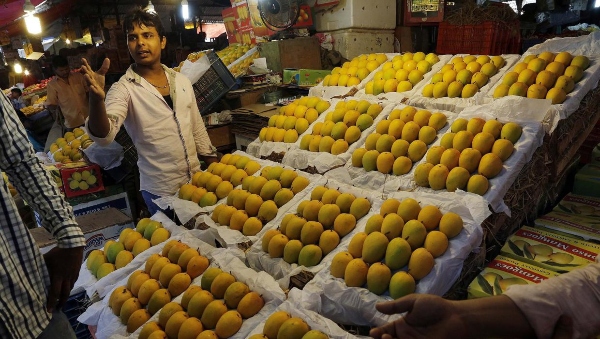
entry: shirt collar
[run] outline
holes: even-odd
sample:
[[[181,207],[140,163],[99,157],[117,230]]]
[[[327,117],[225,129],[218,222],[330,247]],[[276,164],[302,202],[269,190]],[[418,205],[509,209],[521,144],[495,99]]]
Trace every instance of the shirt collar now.
[[[125,74],[127,80],[137,83],[141,83],[141,76],[133,70],[133,66],[136,64],[131,64]],[[163,64],[161,64],[162,67],[165,72],[166,73],[171,83],[175,82],[170,80],[175,80],[175,78],[176,74],[177,73]]]

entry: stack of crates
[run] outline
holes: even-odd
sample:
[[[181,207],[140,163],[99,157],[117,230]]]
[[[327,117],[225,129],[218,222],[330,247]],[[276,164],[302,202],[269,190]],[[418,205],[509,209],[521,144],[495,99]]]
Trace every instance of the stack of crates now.
[[[345,58],[349,60],[361,54],[380,53],[394,53],[394,30],[396,26],[396,1],[380,0],[345,0],[327,11],[316,13],[314,17],[316,30],[321,33],[330,33],[333,39],[333,49],[337,51]]]

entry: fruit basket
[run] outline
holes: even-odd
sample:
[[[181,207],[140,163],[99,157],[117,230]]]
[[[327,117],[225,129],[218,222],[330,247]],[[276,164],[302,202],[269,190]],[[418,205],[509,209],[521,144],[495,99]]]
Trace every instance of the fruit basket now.
[[[249,332],[265,319],[270,314],[285,300],[285,294],[271,277],[254,271],[246,267],[239,257],[227,251],[221,251],[212,256],[210,265],[202,275],[194,279],[187,290],[159,309],[152,315],[134,331],[127,331],[125,327],[107,306],[107,301],[103,300],[104,307],[97,327],[102,330],[96,333],[97,338],[120,337],[139,338],[144,333],[159,331],[163,331],[173,338],[177,338],[180,330],[185,326],[184,334],[206,331],[213,332],[225,338],[246,338]],[[229,293],[229,286],[235,286],[232,291],[238,287],[244,291],[236,297],[234,292]],[[197,326],[183,325],[188,319]],[[123,279],[120,284],[127,282]]]
[[[443,295],[460,275],[463,263],[471,251],[478,247],[483,237],[481,224],[490,213],[486,208],[486,203],[480,197],[465,195],[458,196],[450,193],[434,194],[411,192],[397,192],[389,195],[387,200],[374,212],[375,216],[385,212],[386,217],[394,215],[393,211],[398,205],[398,212],[407,219],[399,236],[392,238],[389,243],[378,241],[378,236],[385,238],[394,231],[384,231],[386,225],[382,224],[379,230],[371,225],[364,229],[364,233],[358,233],[353,237],[366,236],[360,246],[355,245],[355,238],[339,247],[326,265],[304,289],[304,300],[314,300],[320,294],[320,314],[336,322],[350,325],[369,326],[383,325],[399,315],[384,315],[375,310],[375,303],[392,300],[391,292],[397,298],[410,292]],[[427,256],[420,255],[425,250],[428,254],[430,250],[427,237],[434,232],[450,234],[446,250],[437,252],[435,260],[431,253]],[[432,217],[434,213],[425,212],[425,206],[435,206],[438,213],[451,214],[460,218],[462,227],[445,228],[446,222]],[[425,248],[409,241],[417,238],[417,232],[412,231],[406,234],[404,229],[413,225],[423,228],[426,223],[430,231],[424,239]],[[420,205],[422,213],[412,208],[401,208],[403,202],[411,200]],[[361,269],[360,262],[373,262],[368,270],[371,274]],[[362,258],[354,258],[352,254],[357,251],[362,254]],[[434,231],[436,220],[440,225],[440,231]],[[412,219],[416,214],[423,223]],[[343,260],[343,256],[350,256],[351,261]],[[401,262],[395,262],[400,257],[405,257]],[[381,258],[385,258],[385,263],[379,263]],[[396,200],[396,206],[389,203]],[[383,244],[387,248],[382,252]],[[413,258],[413,253],[420,253]],[[395,222],[388,225],[399,225]],[[382,236],[380,232],[387,232]]]
[[[210,68],[202,75],[198,81],[193,84],[194,95],[201,115],[209,113],[212,106],[232,88],[235,84],[235,79],[229,71],[221,59],[213,52],[209,50],[206,54],[211,64]]]
[[[89,325],[97,326],[99,330],[96,334],[96,338],[108,338],[115,334],[125,335],[129,332],[133,332],[128,324],[128,319],[132,312],[126,315],[123,311],[125,301],[132,303],[132,310],[142,309],[154,314],[166,303],[178,297],[186,290],[188,286],[199,282],[204,272],[209,268],[215,266],[214,257],[218,253],[213,246],[204,241],[205,237],[197,231],[186,231],[160,245],[145,251],[127,273],[111,277],[98,289],[98,293],[102,300],[92,305],[77,319],[82,323]],[[186,270],[178,263],[179,259],[187,249],[195,254],[188,256],[189,262],[193,256],[205,258],[193,275],[191,269]],[[152,301],[153,296],[157,290],[157,302]],[[178,284],[169,284],[174,278]],[[118,298],[118,289],[124,296]],[[143,318],[150,314],[144,314],[140,317],[144,323]],[[164,292],[164,296],[158,297],[159,292]]]
[[[334,168],[343,166],[356,148],[363,144],[368,135],[374,130],[377,123],[385,117],[392,109],[393,105],[388,102],[375,102],[353,98],[349,98],[335,102],[325,114],[321,114],[311,129],[308,130],[283,157],[282,164],[300,169],[315,168],[317,173],[324,173]]]
[[[309,92],[310,96],[315,96],[327,99],[340,96],[353,96],[359,90],[365,87],[366,83],[372,80],[376,72],[382,68],[384,63],[392,58],[394,54],[386,53],[373,53],[360,55],[345,63],[340,67],[333,68],[331,75],[325,77],[322,82],[311,88]]]
[[[326,318],[319,313],[303,307],[302,293],[298,289],[294,289],[289,292],[287,300],[277,307],[277,309],[251,331],[248,336],[249,339],[259,339],[267,337],[281,339],[289,338],[290,333],[286,328],[298,327],[300,330],[299,335],[307,336],[307,338],[332,339],[355,339],[357,337],[344,330],[332,321]],[[280,330],[282,326],[285,330]],[[288,321],[284,328],[284,325]]]
[[[239,248],[245,251],[254,243],[260,240],[259,236],[266,230],[274,227],[272,221],[289,212],[292,207],[296,205],[310,193],[315,186],[323,183],[327,180],[319,175],[311,174],[275,163],[267,160],[256,160],[261,165],[261,169],[248,179],[237,189],[232,191],[225,201],[216,206],[212,213],[202,216],[202,222],[208,226],[223,247]]]
[[[424,108],[445,110],[458,113],[467,107],[483,103],[483,99],[489,90],[519,58],[519,55],[510,54],[498,56],[476,55],[468,55],[461,54],[452,56],[451,61],[442,67],[439,72],[433,75],[428,83],[423,86],[408,100],[407,104]]]
[[[445,111],[434,111],[422,110],[399,103],[376,127],[375,133],[370,134],[363,145],[354,151],[352,157],[344,166],[352,180],[354,186],[377,190],[384,186],[384,192],[393,192],[406,185],[406,180],[410,181],[415,167],[424,160],[426,151],[434,145],[436,140],[449,129],[457,114]],[[415,125],[411,124],[404,130],[409,121],[420,121]],[[410,125],[414,127],[413,131],[419,131],[419,135],[410,132]],[[436,127],[422,129],[427,125]],[[393,161],[391,167],[389,161]]]
[[[367,191],[342,183],[330,178],[325,184],[317,186],[300,201],[291,206],[286,213],[279,216],[275,219],[257,235],[259,241],[255,242],[246,255],[249,266],[256,270],[262,270],[274,277],[284,289],[289,287],[291,277],[301,272],[307,272],[314,274],[320,271],[335,251],[352,237],[356,233],[364,229],[367,220],[379,206],[381,202],[377,193],[372,191]],[[355,198],[347,209],[342,210],[337,203],[337,198],[342,194],[351,195]],[[324,217],[330,218],[337,214],[334,220],[324,221]],[[330,208],[338,205],[337,212]],[[352,219],[355,225],[351,228],[346,227],[352,224]],[[300,249],[298,255],[292,254]],[[357,207],[351,207],[355,201]],[[360,204],[368,205],[367,209]],[[322,223],[318,221],[320,214]],[[351,220],[344,221],[347,216]],[[340,201],[341,206],[347,205]],[[292,215],[299,215],[293,219]],[[338,233],[336,238],[333,233]],[[300,256],[305,256],[306,261]],[[302,254],[304,249],[306,255]],[[286,252],[285,247],[289,247]]]
[[[90,298],[97,292],[104,297],[106,286],[116,279],[129,275],[137,267],[146,260],[149,255],[160,250],[164,244],[160,243],[153,245],[150,243],[143,247],[150,245],[147,249],[134,256],[131,256],[131,260],[122,267],[116,268],[116,264],[113,268],[114,270],[102,277],[97,277],[91,269],[92,265],[90,256],[85,260],[81,266],[78,279],[74,285],[74,289],[81,288],[85,289]],[[162,213],[158,212],[150,219],[161,224],[161,227],[168,231],[168,238],[180,239],[186,230],[174,223]],[[131,236],[129,240],[133,245],[129,244],[119,250],[126,251],[133,252],[134,246],[138,252],[138,247],[146,240],[150,241],[151,233],[148,238]],[[101,260],[100,264],[105,263],[115,264],[117,255],[112,255],[113,258],[106,258],[110,244],[118,241],[111,240],[107,240],[105,247],[107,251],[100,251],[105,260]],[[115,239],[124,244],[128,235],[126,231],[121,231],[122,239]],[[136,248],[135,243],[141,239],[145,239],[141,241]],[[127,228],[123,230],[133,230],[133,232],[140,233],[132,229]]]
[[[552,61],[539,72],[534,71],[528,67],[538,70],[534,65],[528,66],[529,62],[535,63],[534,59],[540,56],[548,60],[554,60],[555,56],[568,54],[567,58],[583,57],[583,54],[565,52],[555,53],[550,50],[544,50],[537,55],[529,52],[521,57],[505,74],[502,79],[489,89],[484,98],[484,102],[491,102],[505,96],[536,97],[534,93],[528,94],[529,89],[536,87],[542,92],[557,93],[558,88],[566,87],[564,92],[551,96],[546,95],[547,99],[554,100],[547,114],[542,120],[548,133],[552,133],[557,126],[559,121],[568,117],[578,109],[583,98],[592,90],[600,78],[600,58],[592,56],[588,57],[589,65],[579,74],[574,75],[580,79],[569,84],[568,78],[574,74],[566,75],[568,66],[563,66],[552,72],[554,76],[550,75],[548,79],[538,79],[538,73],[548,73],[549,66],[558,64]],[[528,82],[519,90],[514,89],[514,95],[508,90],[517,84],[507,85],[513,80],[507,79],[512,75],[517,76],[517,82],[521,80],[535,83],[534,86],[528,86]],[[528,71],[534,79],[530,80],[525,80]],[[546,85],[539,85],[546,82]]]
[[[539,112],[544,112],[547,107],[539,107],[535,104],[517,106],[513,103],[505,103],[501,105],[502,100],[491,104],[471,107],[459,114],[447,133],[442,136],[433,146],[443,146],[442,155],[449,149],[453,149],[455,156],[445,155],[446,158],[425,156],[428,161],[420,163],[415,170],[411,184],[407,187],[402,187],[403,190],[412,190],[420,192],[438,192],[447,191],[446,180],[432,184],[429,171],[436,167],[435,173],[445,172],[442,166],[449,170],[460,167],[466,168],[469,176],[478,178],[473,180],[472,187],[459,180],[451,185],[461,182],[457,189],[470,191],[482,195],[489,204],[494,212],[503,212],[510,215],[510,210],[503,200],[506,193],[518,176],[522,168],[531,160],[536,149],[542,145],[544,134],[541,124],[525,117],[529,115],[534,116]],[[504,140],[511,139],[512,146],[506,149],[513,151],[504,154],[504,161],[487,150],[491,141],[482,142],[486,151],[479,151],[479,146],[473,145],[474,137],[481,134],[478,140],[483,137],[483,128],[488,121],[496,121],[503,127],[510,123],[514,132],[513,136],[506,136]],[[481,156],[472,156],[472,162],[465,166],[457,165],[456,158],[460,156],[465,149],[473,153],[479,152]],[[490,138],[494,139],[505,135],[496,131]],[[464,136],[457,139],[455,144],[454,136],[460,133]],[[454,165],[445,166],[446,161]],[[506,111],[506,107],[511,107],[510,111]],[[484,156],[486,160],[480,161]],[[427,152],[432,152],[433,147]]]
[[[430,81],[432,76],[440,70],[442,66],[451,60],[452,55],[437,55],[433,53],[426,55],[420,51],[415,53],[393,54],[390,60],[383,64],[381,68],[375,71],[374,77],[366,83],[364,88],[360,89],[356,95],[358,97],[370,100],[381,99],[399,103],[420,91],[421,88]],[[379,83],[377,91],[374,87],[376,79],[384,79],[386,83]],[[393,64],[391,68],[396,72],[392,75],[392,71],[386,70],[390,63]],[[416,64],[410,61],[415,59],[419,61]],[[421,64],[423,60],[428,62],[425,65]],[[394,83],[393,79],[398,82]]]
[[[320,115],[328,113],[337,100],[325,100],[312,96],[306,96],[295,100],[288,104],[279,108],[279,114],[272,115],[269,119],[267,127],[261,129],[258,137],[247,146],[246,152],[249,154],[258,158],[266,158],[270,156],[274,153],[280,154],[284,154],[295,144],[297,140],[302,138],[305,134],[310,132],[313,125]]]

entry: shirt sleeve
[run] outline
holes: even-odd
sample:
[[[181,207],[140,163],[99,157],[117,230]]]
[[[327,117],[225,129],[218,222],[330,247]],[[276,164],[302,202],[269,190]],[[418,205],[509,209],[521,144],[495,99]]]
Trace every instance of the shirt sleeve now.
[[[117,82],[111,87],[106,95],[105,104],[106,113],[110,124],[109,134],[103,137],[96,136],[90,133],[90,138],[95,142],[102,146],[106,146],[112,142],[119,131],[128,113],[129,93],[126,88],[121,82]],[[89,116],[85,123],[85,127],[89,132]]]
[[[0,101],[0,113],[2,117],[0,125],[0,167],[8,176],[11,182],[27,203],[40,214],[43,226],[50,232],[57,241],[60,248],[72,248],[86,245],[83,233],[76,223],[71,206],[67,203],[48,173],[34,154],[23,127],[11,106],[7,104],[7,98],[2,94]]]
[[[53,82],[57,80],[53,80],[47,84],[47,96],[45,104],[48,106],[49,105],[58,105],[58,95],[57,90],[54,83]]]
[[[504,294],[511,298],[528,319],[538,338],[551,338],[555,327],[560,317],[564,315],[569,316],[573,322],[573,338],[589,338],[597,334],[600,327],[600,263],[594,263],[587,266],[544,281],[536,285],[513,285]]]
[[[215,157],[217,156],[216,149],[213,145],[208,135],[207,130],[205,126],[197,105],[193,89],[190,84],[190,90],[187,92],[191,93],[192,107],[191,115],[192,114],[191,120],[193,125],[193,133],[196,146],[196,150],[199,155],[206,156]]]

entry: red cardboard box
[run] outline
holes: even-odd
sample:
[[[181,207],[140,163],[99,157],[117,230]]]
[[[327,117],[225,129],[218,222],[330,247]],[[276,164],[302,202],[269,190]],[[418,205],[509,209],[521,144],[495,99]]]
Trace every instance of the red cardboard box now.
[[[252,25],[248,5],[246,0],[236,2],[232,5],[235,11],[235,15],[237,26],[240,31],[246,31],[250,28],[252,28]]]
[[[96,164],[87,165],[77,167],[64,167],[59,169],[63,183],[63,187],[62,187],[66,197],[74,197],[90,193],[92,193],[104,190],[104,187],[102,179],[102,174],[99,166]]]

